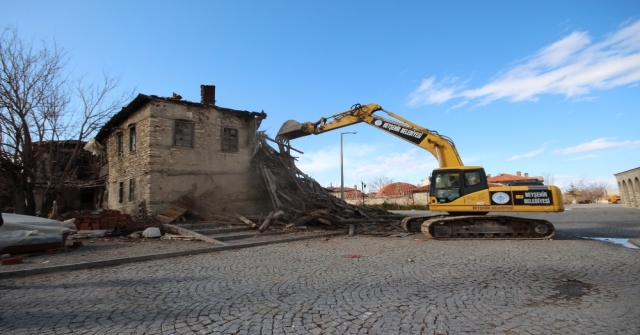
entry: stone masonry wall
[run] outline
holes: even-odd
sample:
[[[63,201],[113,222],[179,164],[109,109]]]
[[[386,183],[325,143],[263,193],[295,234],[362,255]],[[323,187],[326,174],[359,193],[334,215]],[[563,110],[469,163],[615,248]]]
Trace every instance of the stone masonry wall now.
[[[266,210],[262,205],[270,202],[262,181],[262,176],[252,172],[250,161],[254,148],[255,121],[232,112],[220,111],[213,107],[205,107],[170,103],[159,101],[152,104],[150,126],[153,130],[150,134],[151,149],[149,155],[150,181],[147,198],[147,211],[152,214],[156,214],[171,203],[186,195],[190,196],[200,204],[214,210],[226,210],[247,213]],[[172,146],[175,119],[194,123],[193,147]],[[222,152],[223,128],[238,129],[238,152]]]
[[[149,178],[148,171],[148,159],[150,150],[148,138],[149,138],[149,121],[150,107],[146,106],[125,120],[117,130],[111,132],[107,140],[107,153],[109,160],[109,173],[107,183],[107,208],[116,210],[137,216],[139,207],[146,198],[148,191]],[[129,130],[131,125],[135,125],[136,131],[136,148],[134,152],[129,149]],[[123,133],[123,156],[118,156],[117,133]],[[135,185],[133,201],[129,197],[129,189],[130,180],[134,180]],[[120,183],[122,183],[123,189],[123,198],[121,203],[119,195]]]
[[[640,168],[636,168],[634,169],[618,173],[615,174],[622,201],[622,205],[626,207],[633,207],[640,208]]]

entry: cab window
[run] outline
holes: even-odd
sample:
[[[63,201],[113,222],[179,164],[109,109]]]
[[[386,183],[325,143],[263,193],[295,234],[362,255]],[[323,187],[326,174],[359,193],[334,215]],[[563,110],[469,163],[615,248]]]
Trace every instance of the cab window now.
[[[433,194],[437,199],[439,203],[444,203],[453,201],[461,196],[460,189],[460,172],[442,172],[444,173],[439,173],[435,176],[433,185],[435,185]]]
[[[464,177],[465,182],[465,186],[473,186],[479,184],[481,179],[480,178],[480,174],[477,170],[473,172],[465,172]]]

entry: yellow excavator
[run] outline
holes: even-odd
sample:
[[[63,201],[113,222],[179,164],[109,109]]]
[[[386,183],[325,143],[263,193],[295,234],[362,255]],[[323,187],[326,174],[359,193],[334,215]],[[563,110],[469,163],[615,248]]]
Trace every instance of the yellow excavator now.
[[[455,146],[451,139],[436,132],[415,124],[375,104],[362,105],[356,104],[351,109],[314,122],[300,123],[294,120],[286,121],[277,134],[276,141],[288,145],[290,140],[313,134],[319,134],[363,122],[429,151],[438,160],[440,167],[435,169],[430,177],[429,204],[429,211],[445,212],[448,214],[419,217],[408,217],[402,220],[402,228],[409,232],[421,232],[428,237],[436,239],[454,239],[487,238],[510,239],[550,239],[555,233],[555,228],[549,221],[516,216],[488,215],[489,212],[509,213],[514,212],[564,212],[564,207],[561,190],[557,187],[539,184],[511,184],[507,186],[490,186],[484,169],[480,166],[464,166]],[[373,115],[377,112],[383,112],[395,120]]]

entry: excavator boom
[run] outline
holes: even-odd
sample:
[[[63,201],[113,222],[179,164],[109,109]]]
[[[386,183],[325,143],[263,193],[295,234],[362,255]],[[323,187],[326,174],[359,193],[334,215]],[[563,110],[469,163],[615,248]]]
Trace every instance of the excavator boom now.
[[[293,139],[309,135],[315,135],[363,122],[420,147],[428,151],[438,160],[440,167],[450,167],[463,166],[462,161],[452,140],[432,130],[427,129],[415,124],[396,114],[385,110],[380,105],[374,104],[363,105],[357,104],[350,109],[326,118],[322,118],[316,122],[308,122],[300,123],[294,120],[288,120],[283,124],[276,137],[277,141],[284,143]],[[383,112],[393,119],[373,115],[377,112]]]

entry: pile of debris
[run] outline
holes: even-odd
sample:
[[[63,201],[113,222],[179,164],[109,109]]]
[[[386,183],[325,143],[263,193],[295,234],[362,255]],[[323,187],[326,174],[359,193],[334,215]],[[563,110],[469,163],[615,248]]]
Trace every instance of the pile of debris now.
[[[296,167],[295,162],[296,158],[291,155],[292,151],[301,152],[291,147],[289,143],[278,142],[270,138],[263,132],[258,132],[258,143],[252,158],[253,165],[260,170],[271,199],[273,210],[266,215],[254,216],[248,216],[230,212],[217,213],[212,221],[223,224],[234,224],[243,223],[262,232],[268,229],[298,229],[309,226],[317,228],[336,230],[350,229],[350,233],[371,234],[386,234],[402,231],[400,224],[403,216],[380,209],[374,209],[352,205],[330,194],[329,190],[323,187]],[[158,216],[161,222],[169,223],[169,212],[185,213],[188,208],[177,206]],[[274,149],[268,141],[276,144],[279,150]]]
[[[128,214],[124,214],[116,210],[84,210],[80,211],[73,211],[62,214],[55,219],[59,221],[66,221],[70,219],[75,219],[74,223],[78,230],[82,231],[89,230],[107,230],[117,232],[128,232],[140,230],[150,227],[160,227],[161,223],[152,218],[147,218],[142,220],[134,219]]]

